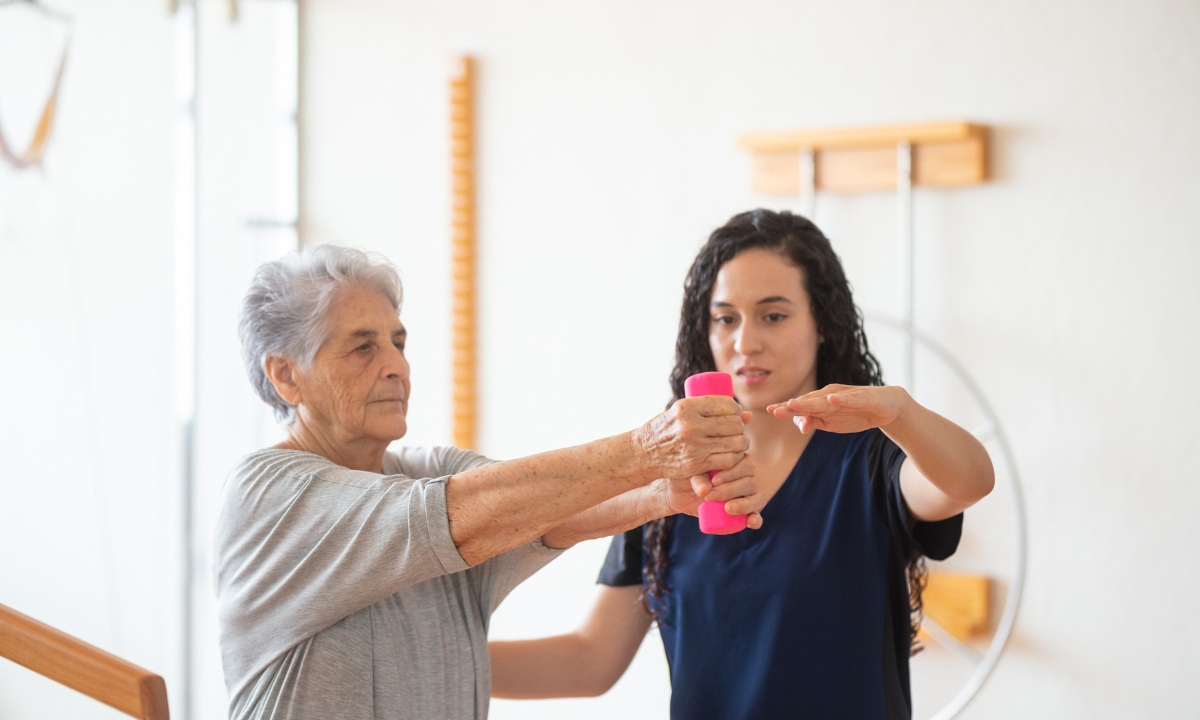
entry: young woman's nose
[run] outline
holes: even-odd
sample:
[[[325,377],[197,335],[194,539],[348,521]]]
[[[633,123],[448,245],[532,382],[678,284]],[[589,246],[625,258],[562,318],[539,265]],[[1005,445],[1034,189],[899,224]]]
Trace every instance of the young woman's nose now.
[[[761,339],[753,327],[753,323],[742,322],[738,328],[735,335],[734,350],[743,357],[751,355],[761,350]]]

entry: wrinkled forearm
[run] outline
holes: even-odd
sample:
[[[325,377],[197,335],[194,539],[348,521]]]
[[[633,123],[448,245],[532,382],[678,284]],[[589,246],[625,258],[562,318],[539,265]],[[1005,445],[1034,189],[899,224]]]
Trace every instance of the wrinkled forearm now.
[[[542,536],[550,530],[588,509],[621,494],[651,482],[655,475],[640,461],[631,433],[586,444],[476,468],[453,476],[447,484],[446,497],[451,536],[460,554],[468,564],[474,565]]]

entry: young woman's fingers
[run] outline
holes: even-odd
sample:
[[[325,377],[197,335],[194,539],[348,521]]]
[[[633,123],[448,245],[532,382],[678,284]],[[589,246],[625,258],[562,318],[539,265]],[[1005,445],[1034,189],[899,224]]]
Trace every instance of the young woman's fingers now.
[[[711,484],[715,487],[743,478],[754,476],[757,470],[755,460],[749,455],[743,455],[739,462],[732,468],[726,470],[722,470],[710,478]]]
[[[742,515],[761,511],[766,503],[766,498],[761,492],[757,492],[752,495],[747,496],[730,500],[725,503],[725,510],[728,514],[735,515]]]
[[[754,530],[761,529],[763,522],[761,515],[757,512],[754,512],[747,515],[747,527]]]
[[[812,428],[812,420],[811,416],[797,416],[792,419],[794,423],[802,434],[808,434]]]
[[[720,471],[727,470],[734,467],[741,461],[744,456],[744,450],[731,450],[722,452],[720,451],[715,451],[708,456],[705,463],[708,467],[710,472],[714,470]]]
[[[796,413],[802,415],[806,415],[823,412],[828,412],[836,407],[829,402],[827,395],[817,396],[815,397],[810,394],[801,398],[792,399],[787,402],[787,407]]]
[[[832,405],[836,407],[848,409],[859,409],[870,406],[873,403],[866,393],[857,392],[851,392],[847,393],[836,393],[828,395],[826,399]]]
[[[722,502],[739,501],[737,514],[744,514],[750,511],[761,510],[765,503],[765,497],[759,490],[756,478],[745,478],[712,489],[705,499],[712,502]],[[744,498],[747,502],[741,503]]]

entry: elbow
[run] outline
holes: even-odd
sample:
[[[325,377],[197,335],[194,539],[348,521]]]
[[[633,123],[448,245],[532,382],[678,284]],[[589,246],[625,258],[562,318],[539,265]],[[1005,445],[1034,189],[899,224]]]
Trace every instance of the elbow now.
[[[469,540],[455,545],[463,560],[468,566],[474,567],[495,556],[478,543]]]
[[[986,497],[993,491],[995,484],[995,472],[989,457],[985,454],[981,465],[973,474],[973,481],[961,490],[961,497],[954,498],[966,507],[970,507]]]
[[[618,677],[593,677],[584,683],[579,689],[579,697],[593,698],[602,696],[608,692],[616,683]]]

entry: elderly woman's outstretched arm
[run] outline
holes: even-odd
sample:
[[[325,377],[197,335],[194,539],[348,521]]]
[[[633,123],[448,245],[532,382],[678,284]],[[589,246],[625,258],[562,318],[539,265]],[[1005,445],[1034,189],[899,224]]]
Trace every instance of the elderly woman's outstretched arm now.
[[[451,477],[446,492],[451,535],[463,560],[472,566],[540,537],[550,547],[564,547],[584,539],[607,536],[680,509],[669,509],[672,500],[681,506],[679,483],[712,470],[727,471],[724,484],[713,490],[736,497],[746,486],[737,482],[753,474],[753,467],[743,462],[748,443],[743,434],[744,421],[739,406],[730,398],[712,396],[682,400],[635,431],[578,446],[476,468]],[[646,487],[663,478],[655,488]],[[672,487],[665,478],[677,480]]]

